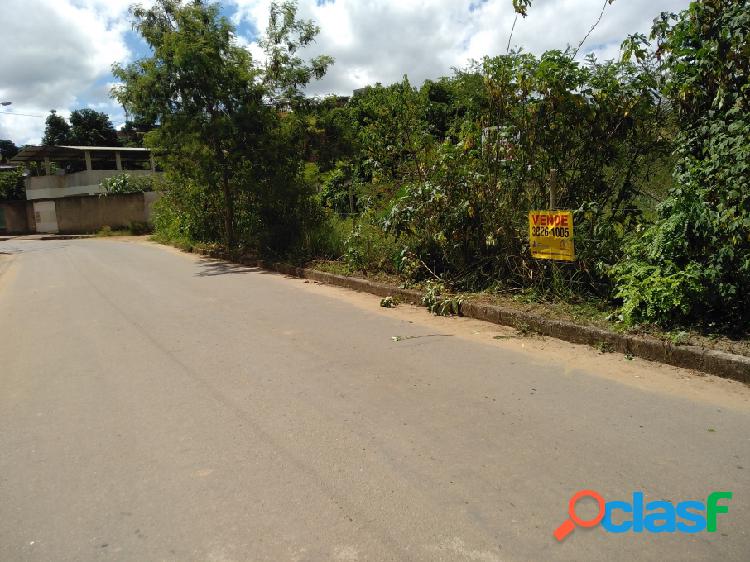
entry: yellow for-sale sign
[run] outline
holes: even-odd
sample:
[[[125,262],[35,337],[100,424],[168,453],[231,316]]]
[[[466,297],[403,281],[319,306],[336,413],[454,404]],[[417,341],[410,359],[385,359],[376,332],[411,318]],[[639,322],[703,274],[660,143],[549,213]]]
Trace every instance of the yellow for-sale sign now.
[[[529,237],[532,256],[539,259],[545,259],[569,261],[575,261],[573,219],[571,211],[530,211],[529,216]]]

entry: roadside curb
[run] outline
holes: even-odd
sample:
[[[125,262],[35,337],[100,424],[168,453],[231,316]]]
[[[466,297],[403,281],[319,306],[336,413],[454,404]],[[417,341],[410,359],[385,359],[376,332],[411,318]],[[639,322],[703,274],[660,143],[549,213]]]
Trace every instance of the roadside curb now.
[[[591,326],[581,325],[566,321],[552,320],[535,314],[490,304],[466,302],[460,306],[460,314],[465,317],[518,328],[530,328],[539,334],[574,343],[594,346],[606,344],[611,350],[649,360],[674,366],[696,370],[745,383],[750,385],[750,357],[693,346],[679,346],[657,338],[618,333]],[[284,274],[385,297],[392,296],[403,302],[420,305],[422,294],[415,290],[404,289],[382,283],[278,263],[254,260],[239,260],[240,263]],[[197,251],[197,253],[211,257],[219,257],[208,252]]]
[[[65,240],[82,239],[95,238],[95,235],[51,235],[47,236],[43,236],[38,239],[44,241],[53,240]]]
[[[33,235],[1,236],[0,237],[0,241],[19,240],[45,241],[56,240],[86,239],[96,237],[95,235],[85,234],[81,235],[71,234],[59,234],[41,235],[35,234]]]

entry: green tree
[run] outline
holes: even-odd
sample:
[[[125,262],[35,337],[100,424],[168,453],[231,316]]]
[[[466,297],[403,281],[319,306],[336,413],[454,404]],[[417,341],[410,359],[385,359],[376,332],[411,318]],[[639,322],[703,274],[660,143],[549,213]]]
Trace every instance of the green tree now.
[[[55,110],[50,110],[50,115],[46,118],[45,127],[45,132],[42,141],[42,145],[65,145],[71,143],[71,128],[65,118],[57,114]]]
[[[4,139],[0,139],[0,162],[6,162],[13,157],[19,152],[19,148],[10,140]]]
[[[678,14],[664,14],[655,22],[652,32],[663,67],[663,93],[676,109],[680,126],[674,187],[659,209],[658,220],[633,236],[626,255],[615,270],[618,296],[624,300],[624,315],[630,322],[649,321],[665,324],[679,324],[691,321],[738,330],[750,328],[750,139],[750,2],[746,0],[704,0],[692,2],[688,9]],[[637,47],[644,37],[629,40],[629,53],[644,58],[646,49]]]
[[[290,0],[279,2],[272,2],[266,35],[260,42],[267,59],[263,74],[263,83],[268,89],[268,95],[279,107],[296,108],[305,100],[303,89],[311,80],[322,78],[333,61],[333,57],[321,55],[308,61],[303,60],[298,54],[301,49],[311,44],[319,32],[319,27],[309,20],[301,20],[297,18],[297,2]]]
[[[154,129],[154,124],[146,122],[142,120],[131,119],[127,119],[124,124],[121,130],[122,136],[122,145],[129,147],[143,147],[143,140],[146,133]]]
[[[70,142],[75,145],[86,146],[119,146],[119,141],[115,130],[107,114],[87,108],[72,111],[70,117]]]
[[[296,193],[290,193],[298,184],[301,162],[295,140],[300,127],[298,118],[277,112],[272,106],[289,105],[301,98],[301,90],[312,77],[320,77],[324,71],[323,61],[305,63],[294,53],[312,40],[317,30],[310,22],[298,22],[295,3],[272,4],[269,35],[263,43],[270,57],[266,68],[256,65],[249,52],[235,42],[233,26],[220,13],[219,5],[200,2],[183,3],[178,0],[158,0],[151,9],[137,6],[132,9],[134,26],[151,48],[152,55],[125,66],[115,65],[112,72],[122,83],[112,93],[134,119],[159,125],[145,136],[145,144],[157,152],[169,175],[178,180],[169,194],[173,202],[172,211],[181,213],[182,221],[203,238],[212,239],[217,231],[214,218],[223,224],[221,236],[229,251],[235,250],[237,225],[245,233],[293,215]]]

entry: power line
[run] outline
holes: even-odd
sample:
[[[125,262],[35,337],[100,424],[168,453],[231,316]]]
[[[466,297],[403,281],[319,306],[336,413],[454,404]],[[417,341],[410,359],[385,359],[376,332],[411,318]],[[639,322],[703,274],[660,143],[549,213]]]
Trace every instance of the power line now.
[[[44,118],[47,116],[41,115],[29,114],[13,112],[4,111],[0,111],[0,114],[16,115],[21,116],[31,117],[40,118]]]

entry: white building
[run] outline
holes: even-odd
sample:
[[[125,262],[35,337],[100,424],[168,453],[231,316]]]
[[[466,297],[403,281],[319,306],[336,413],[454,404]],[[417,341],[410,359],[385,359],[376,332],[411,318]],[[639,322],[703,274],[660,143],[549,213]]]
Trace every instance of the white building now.
[[[149,149],[142,148],[77,146],[26,146],[12,159],[10,163],[23,165],[28,171],[26,179],[26,200],[58,198],[76,195],[95,195],[102,192],[101,182],[106,178],[125,173],[132,175],[149,175],[156,172],[154,161]]]

